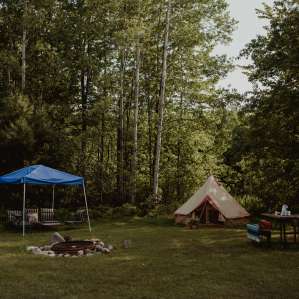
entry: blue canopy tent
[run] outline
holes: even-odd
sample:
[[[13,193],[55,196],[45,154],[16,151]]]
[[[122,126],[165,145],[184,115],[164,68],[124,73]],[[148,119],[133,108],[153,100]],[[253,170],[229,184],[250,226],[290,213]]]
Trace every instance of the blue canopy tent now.
[[[41,165],[32,165],[4,175],[0,177],[0,184],[23,184],[23,237],[25,234],[25,217],[26,195],[26,184],[35,185],[53,185],[52,208],[54,208],[55,192],[54,194],[55,185],[82,185],[83,189],[89,229],[91,231],[90,219],[89,216],[87,200],[84,179],[85,178],[77,176]]]

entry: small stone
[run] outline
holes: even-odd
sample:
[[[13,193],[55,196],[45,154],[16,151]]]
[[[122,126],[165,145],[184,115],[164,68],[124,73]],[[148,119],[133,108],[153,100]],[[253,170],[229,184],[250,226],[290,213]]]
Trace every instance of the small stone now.
[[[49,255],[49,251],[40,251],[40,254],[48,256],[46,255]]]
[[[70,254],[64,254],[64,257],[70,257]]]
[[[111,252],[113,249],[113,247],[110,243],[109,246],[108,244],[106,248],[110,250]]]
[[[51,236],[50,243],[51,245],[54,244],[62,242],[65,242],[65,239],[57,232],[56,232]]]
[[[77,256],[83,256],[84,255],[84,251],[83,250],[79,250],[77,254],[79,255]]]
[[[36,249],[36,248],[40,248],[36,246],[27,246],[26,250],[28,251],[32,251]]]
[[[41,249],[37,247],[33,249],[32,252],[34,254],[39,255],[43,254],[43,251],[39,250]]]
[[[86,256],[92,256],[94,254],[92,253],[87,253]]]
[[[40,249],[44,251],[50,251],[52,247],[51,245],[46,245],[40,248]]]
[[[72,255],[71,257],[75,258],[79,257],[77,255]]]
[[[102,251],[104,247],[100,245],[96,245],[96,247],[95,245],[96,251]]]
[[[103,248],[102,252],[105,253],[110,253],[110,250],[107,248]]]
[[[97,244],[101,241],[98,239],[92,238],[94,239],[91,239],[89,240],[95,244]]]
[[[131,241],[132,240],[124,240],[123,243],[123,247],[126,249],[130,248],[132,244]]]

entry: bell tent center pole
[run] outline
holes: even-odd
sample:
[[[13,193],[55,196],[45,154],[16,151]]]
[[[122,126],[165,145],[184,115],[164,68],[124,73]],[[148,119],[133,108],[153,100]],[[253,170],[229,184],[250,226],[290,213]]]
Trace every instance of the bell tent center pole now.
[[[91,232],[91,228],[89,214],[87,200],[85,187],[85,183],[83,180],[83,188],[85,203],[87,216],[89,228],[90,233]]]
[[[25,235],[25,209],[26,193],[26,185],[24,182],[23,187],[23,238]]]

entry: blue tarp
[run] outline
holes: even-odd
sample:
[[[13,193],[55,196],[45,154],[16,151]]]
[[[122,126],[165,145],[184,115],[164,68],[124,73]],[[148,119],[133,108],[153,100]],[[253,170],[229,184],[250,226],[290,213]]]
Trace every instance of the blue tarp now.
[[[0,184],[21,184],[46,185],[83,185],[84,181],[83,177],[76,176],[71,174],[47,167],[43,165],[32,165],[4,175],[0,177]]]

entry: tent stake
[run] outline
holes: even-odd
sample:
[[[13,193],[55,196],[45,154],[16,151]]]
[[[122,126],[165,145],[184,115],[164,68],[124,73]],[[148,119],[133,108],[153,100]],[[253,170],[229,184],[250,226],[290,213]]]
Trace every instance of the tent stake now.
[[[25,235],[25,209],[26,193],[26,185],[24,182],[23,187],[23,238]]]
[[[91,232],[91,228],[89,214],[87,200],[85,186],[85,182],[83,182],[83,189],[85,202],[87,215],[88,223],[89,227],[89,231]]]

